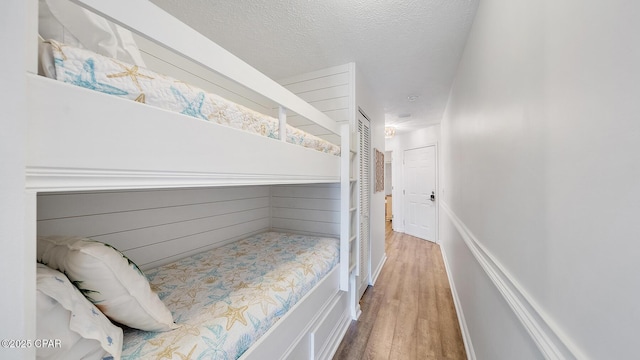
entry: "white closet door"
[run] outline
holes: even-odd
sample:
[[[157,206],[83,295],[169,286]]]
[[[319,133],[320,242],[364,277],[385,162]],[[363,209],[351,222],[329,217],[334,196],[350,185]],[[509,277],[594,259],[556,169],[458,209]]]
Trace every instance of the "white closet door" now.
[[[359,172],[360,194],[360,231],[359,235],[360,243],[360,263],[357,283],[359,298],[361,298],[368,286],[369,282],[370,256],[370,203],[371,165],[370,122],[360,113],[358,113],[358,130],[360,138],[360,146],[359,150],[361,158]]]

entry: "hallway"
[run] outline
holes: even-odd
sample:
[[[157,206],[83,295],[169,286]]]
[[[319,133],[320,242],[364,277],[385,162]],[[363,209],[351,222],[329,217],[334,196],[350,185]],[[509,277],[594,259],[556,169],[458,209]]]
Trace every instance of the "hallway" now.
[[[374,287],[369,287],[361,301],[362,313],[358,321],[351,324],[346,335],[336,353],[333,360],[374,359],[466,359],[465,350],[447,277],[439,245],[404,234],[392,231],[390,222],[386,222],[385,240],[386,253],[388,258]]]

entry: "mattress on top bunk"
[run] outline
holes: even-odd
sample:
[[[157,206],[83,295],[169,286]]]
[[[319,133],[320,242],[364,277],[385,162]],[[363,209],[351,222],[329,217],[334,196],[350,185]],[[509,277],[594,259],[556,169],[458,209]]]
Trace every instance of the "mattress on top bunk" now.
[[[91,51],[63,44],[49,39],[41,45],[40,58],[45,75],[64,82],[162,108],[204,120],[213,122],[276,139],[279,139],[279,120],[255,111],[211,93],[206,92],[196,87],[150,70],[97,54]],[[335,155],[341,155],[339,146],[287,124],[287,142]]]
[[[179,329],[167,332],[148,332],[132,329],[125,329],[122,359],[154,358],[175,358],[237,359],[241,355],[335,266],[339,260],[339,243],[337,239],[271,232],[266,232],[211,250],[178,261],[146,272],[152,287],[171,311]]]

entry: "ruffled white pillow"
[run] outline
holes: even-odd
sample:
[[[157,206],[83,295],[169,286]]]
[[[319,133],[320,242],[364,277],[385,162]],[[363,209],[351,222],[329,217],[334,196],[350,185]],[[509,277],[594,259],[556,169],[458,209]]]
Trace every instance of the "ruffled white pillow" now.
[[[99,54],[133,64],[144,67],[145,65],[131,32],[67,0],[39,0],[39,34],[46,40],[52,39],[65,44],[87,49]]]
[[[37,264],[36,317],[36,338],[40,340],[45,339],[53,341],[53,347],[38,345],[36,349],[37,359],[120,359],[122,349],[123,333],[122,329],[114,325],[91,303],[74,287],[65,275],[42,264]]]
[[[146,277],[136,265],[119,251],[107,244],[79,237],[58,236],[38,237],[37,254],[38,261],[50,267],[64,272],[77,288],[107,316],[114,321],[133,328],[150,331],[166,331],[176,328],[171,313],[165,305],[151,289]]]

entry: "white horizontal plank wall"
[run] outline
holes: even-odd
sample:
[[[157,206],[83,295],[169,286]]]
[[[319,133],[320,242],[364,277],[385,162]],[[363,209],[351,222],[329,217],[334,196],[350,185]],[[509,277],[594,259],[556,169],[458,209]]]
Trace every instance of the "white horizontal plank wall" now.
[[[324,113],[332,119],[339,123],[350,122],[355,115],[354,98],[354,83],[353,79],[354,63],[349,63],[344,65],[336,66],[280,80],[278,82],[286,88]],[[339,144],[339,137],[306,119],[294,113],[289,113],[287,120],[289,124],[312,134],[333,142]]]
[[[275,231],[303,233],[323,236],[340,237],[340,185],[336,184],[288,185],[275,185],[271,187],[271,228]]]
[[[264,186],[188,189],[69,193],[53,193],[38,195],[38,235],[72,235],[88,237],[111,244],[133,260],[143,269],[155,267],[269,229],[269,188]]]
[[[143,0],[122,0],[105,2],[98,0],[72,0],[82,6],[116,23],[177,53],[183,54],[185,58],[199,64],[259,93],[276,103],[308,118],[337,134],[339,129],[335,122],[312,106],[282,87],[274,81],[199,33],[178,20],[150,2]]]
[[[147,68],[161,74],[167,75],[191,85],[196,86],[204,90],[215,94],[264,114],[277,117],[277,104],[263,96],[215,72],[209,70],[203,66],[186,59],[182,56],[138,35],[133,35]]]

